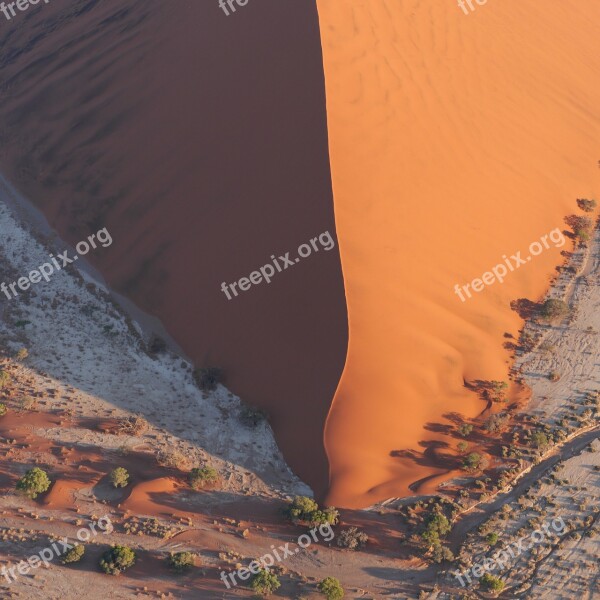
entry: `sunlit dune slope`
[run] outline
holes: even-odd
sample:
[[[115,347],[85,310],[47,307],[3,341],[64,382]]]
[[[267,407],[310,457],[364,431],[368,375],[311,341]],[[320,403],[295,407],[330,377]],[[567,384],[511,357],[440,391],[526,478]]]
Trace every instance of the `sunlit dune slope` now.
[[[544,292],[566,246],[551,248],[463,303],[454,291],[455,284],[467,284],[518,251],[527,257],[529,245],[556,228],[565,229],[564,216],[576,212],[575,199],[597,195],[600,151],[600,4],[589,2],[490,1],[466,16],[453,0],[318,0],[324,56],[334,201],[349,313],[350,339],[347,363],[327,422],[325,437],[331,472],[330,503],[357,508],[408,492],[410,483],[442,471],[427,465],[427,455],[417,461],[394,457],[394,451],[424,451],[432,440],[456,444],[426,424],[449,424],[443,415],[452,412],[474,418],[485,406],[463,387],[463,380],[506,379],[510,355],[503,347],[505,332],[517,334],[521,321],[508,304],[518,298],[538,299]]]

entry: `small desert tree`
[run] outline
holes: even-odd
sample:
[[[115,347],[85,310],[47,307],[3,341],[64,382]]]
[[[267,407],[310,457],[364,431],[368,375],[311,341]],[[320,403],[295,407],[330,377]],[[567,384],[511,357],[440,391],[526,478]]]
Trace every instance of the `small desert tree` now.
[[[116,545],[104,553],[100,563],[100,567],[106,574],[117,575],[129,568],[135,563],[136,556],[134,551],[126,546]]]
[[[24,476],[17,482],[16,487],[17,491],[30,498],[35,499],[40,494],[45,492],[50,488],[51,482],[46,472],[36,466],[26,472]]]
[[[367,544],[369,538],[367,534],[355,527],[351,527],[348,529],[343,530],[338,534],[337,541],[337,545],[340,547],[355,550]]]
[[[462,423],[458,428],[458,433],[463,437],[467,437],[472,433],[473,429],[473,425],[466,423]]]
[[[0,403],[0,417],[1,417],[7,414],[7,408],[4,403]]]
[[[128,471],[122,467],[116,467],[110,474],[110,480],[112,484],[115,488],[124,487],[128,486],[129,475]]]
[[[569,306],[565,301],[558,299],[551,298],[546,300],[543,304],[541,310],[541,314],[543,318],[551,321],[561,319],[565,317],[569,314]]]
[[[463,463],[463,468],[468,471],[474,471],[478,470],[482,468],[483,462],[483,457],[479,453],[475,452],[471,452],[464,458]]]
[[[329,600],[341,600],[344,596],[344,590],[339,580],[333,577],[327,577],[318,584],[318,590]]]
[[[219,478],[217,470],[211,466],[205,466],[200,468],[193,468],[189,475],[189,481],[190,485],[194,490],[198,490],[209,484],[213,484],[217,482]]]
[[[577,201],[578,207],[582,210],[586,212],[592,212],[596,209],[597,204],[596,200],[582,199],[578,199]]]
[[[80,561],[84,555],[85,551],[85,547],[81,544],[77,544],[77,545],[68,550],[61,558],[62,564],[74,563]]]
[[[0,370],[0,388],[2,388],[8,384],[10,380],[10,375],[5,371],[1,369]]]
[[[505,583],[499,578],[486,573],[481,577],[480,582],[481,587],[485,590],[497,593],[501,592],[505,588]]]
[[[266,569],[260,569],[258,573],[254,575],[250,585],[254,592],[267,596],[275,592],[281,585],[277,576]]]
[[[190,552],[179,552],[175,553],[171,553],[168,558],[169,566],[177,572],[181,573],[190,568],[194,565],[194,554]]]

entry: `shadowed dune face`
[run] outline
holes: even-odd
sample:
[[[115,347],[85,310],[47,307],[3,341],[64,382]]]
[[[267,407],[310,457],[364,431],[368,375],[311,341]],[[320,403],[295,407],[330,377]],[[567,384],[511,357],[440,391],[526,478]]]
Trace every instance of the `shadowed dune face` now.
[[[334,203],[347,298],[350,336],[348,358],[326,427],[326,445],[331,467],[331,503],[356,508],[408,493],[410,483],[444,471],[427,466],[428,451],[457,441],[441,433],[448,412],[474,418],[486,406],[463,387],[463,380],[506,380],[509,360],[504,333],[517,334],[521,321],[508,304],[518,298],[538,299],[546,288],[563,249],[553,245],[511,274],[463,303],[454,292],[455,284],[467,284],[519,250],[526,257],[529,245],[554,229],[565,229],[564,216],[576,211],[575,198],[598,195],[600,68],[600,6],[573,0],[557,3],[492,1],[466,16],[454,2],[423,2],[415,0],[318,0],[325,68]]]
[[[268,409],[279,444],[294,471],[321,493],[327,487],[328,473],[323,443],[324,422],[343,367],[347,346],[346,310],[338,250],[319,252],[229,302],[221,290],[221,283],[236,281],[288,251],[294,256],[299,245],[326,231],[335,234],[328,156],[322,60],[315,2],[293,3],[263,0],[226,17],[215,2],[102,1],[78,1],[37,6],[0,29],[0,160],[4,173],[42,209],[61,235],[73,244],[104,226],[110,231],[114,245],[87,256],[116,289],[159,318],[197,365],[222,367],[227,385],[247,402]]]

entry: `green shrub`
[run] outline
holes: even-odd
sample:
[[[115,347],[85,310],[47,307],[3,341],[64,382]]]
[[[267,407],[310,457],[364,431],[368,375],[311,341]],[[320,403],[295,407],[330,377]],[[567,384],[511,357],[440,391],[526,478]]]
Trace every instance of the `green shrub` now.
[[[195,555],[190,552],[178,552],[176,553],[171,553],[168,559],[170,567],[176,571],[180,573],[190,568],[194,565],[194,561]]]
[[[437,511],[427,517],[426,522],[425,529],[422,533],[421,536],[426,543],[430,546],[434,546],[440,543],[440,538],[449,533],[451,529],[451,525],[447,517],[440,512]]]
[[[486,537],[486,542],[491,546],[495,546],[497,543],[499,538],[498,534],[494,532],[490,532]]]
[[[252,579],[250,585],[254,592],[264,595],[269,595],[275,592],[281,585],[277,576],[266,569],[261,569]]]
[[[7,385],[11,379],[9,374],[5,371],[0,369],[0,388],[1,388]]]
[[[503,590],[506,584],[499,578],[486,573],[481,577],[480,581],[480,585],[486,590],[494,592],[499,592]]]
[[[541,308],[541,313],[542,317],[548,320],[554,320],[561,319],[565,317],[569,314],[569,307],[567,303],[562,300],[556,299],[547,299],[543,304]]]
[[[25,347],[21,348],[16,352],[15,357],[17,360],[22,361],[26,359],[29,355],[28,351]]]
[[[128,547],[124,546],[116,545],[109,550],[105,552],[100,562],[100,567],[106,574],[117,575],[129,568],[135,563],[136,556],[134,551]]]
[[[110,474],[110,480],[112,484],[115,488],[124,487],[128,486],[129,475],[128,471],[122,467],[116,467]]]
[[[286,512],[291,521],[308,521],[314,512],[318,510],[318,504],[311,498],[303,496],[296,496],[288,507]]]
[[[475,452],[470,452],[463,460],[463,468],[468,471],[475,471],[481,468],[483,464],[483,457],[479,453]]]
[[[542,450],[548,447],[550,443],[548,437],[544,432],[540,431],[535,431],[531,436],[531,441],[535,448]]]
[[[61,558],[62,564],[74,563],[80,561],[84,555],[85,551],[85,547],[80,543],[67,551]]]
[[[318,589],[322,594],[326,596],[327,600],[341,600],[344,596],[344,591],[339,580],[333,577],[327,577],[318,584]]]
[[[24,476],[17,482],[16,487],[17,491],[30,498],[35,499],[40,494],[45,492],[50,488],[51,482],[45,471],[37,467],[34,467],[26,472]]]
[[[458,443],[457,446],[458,451],[462,454],[466,452],[469,446],[468,442],[462,441]]]
[[[471,433],[473,430],[473,425],[466,423],[464,423],[459,426],[458,431],[459,435],[463,437],[468,437]]]
[[[201,468],[193,468],[189,475],[189,481],[190,485],[194,490],[198,490],[209,484],[213,484],[217,482],[219,478],[218,471],[213,467],[209,466],[205,466]]]
[[[0,404],[0,417],[1,417],[7,414],[7,408],[5,404],[1,403]]]

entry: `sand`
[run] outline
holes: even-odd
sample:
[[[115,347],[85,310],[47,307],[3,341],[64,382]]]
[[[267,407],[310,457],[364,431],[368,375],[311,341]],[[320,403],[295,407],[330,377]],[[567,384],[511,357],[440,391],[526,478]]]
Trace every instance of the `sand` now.
[[[25,18],[0,28],[0,166],[11,182],[41,209],[63,238],[74,244],[106,225],[114,240],[112,247],[88,255],[110,285],[158,318],[196,365],[222,367],[228,387],[249,404],[267,409],[279,444],[293,470],[319,492],[327,490],[328,468],[323,443],[324,422],[344,365],[348,328],[338,249],[311,257],[230,302],[221,290],[221,283],[236,281],[279,256],[325,231],[335,232],[327,143],[324,86],[317,12],[314,1],[298,3],[264,0],[226,17],[216,1],[180,3],[176,6],[156,0],[106,0],[100,3],[76,2],[52,3],[29,10]]]
[[[336,220],[349,315],[349,351],[344,371],[327,423],[325,437],[331,472],[330,503],[358,508],[394,495],[408,494],[411,482],[442,471],[416,461],[390,456],[393,451],[413,450],[421,453],[435,441],[445,443],[444,436],[431,430],[450,412],[472,419],[485,405],[463,387],[463,381],[507,379],[510,352],[503,348],[505,332],[515,336],[522,322],[510,308],[509,301],[524,297],[535,300],[542,296],[557,264],[561,263],[560,248],[551,247],[505,279],[462,303],[454,291],[455,284],[469,283],[518,250],[526,256],[529,245],[556,228],[565,229],[563,217],[575,211],[575,199],[599,194],[600,87],[596,75],[600,66],[598,26],[600,6],[571,1],[548,4],[527,0],[517,3],[491,2],[467,16],[452,2],[318,0],[326,79],[328,125]]]

